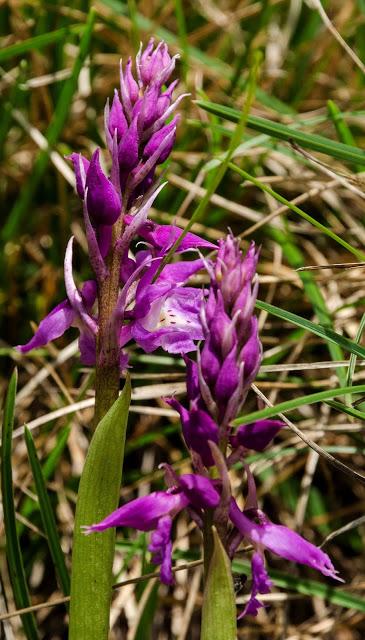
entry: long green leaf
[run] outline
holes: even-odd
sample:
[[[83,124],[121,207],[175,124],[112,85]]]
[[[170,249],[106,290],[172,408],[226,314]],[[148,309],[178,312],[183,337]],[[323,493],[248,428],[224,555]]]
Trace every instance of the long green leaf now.
[[[56,144],[62,131],[68,117],[73,96],[77,88],[78,78],[86,58],[89,52],[92,33],[95,20],[95,12],[92,8],[89,13],[88,17],[80,43],[79,51],[74,63],[71,75],[64,84],[51,122],[46,133],[46,138],[49,146],[49,150],[41,150],[38,155],[28,180],[23,184],[20,195],[11,211],[3,228],[2,233],[3,240],[7,241],[16,235],[24,218],[31,209],[34,195],[48,165],[49,159],[49,152]]]
[[[365,260],[365,253],[357,249],[345,240],[323,224],[318,221],[302,209],[297,206],[275,191],[270,187],[233,163],[229,163],[229,167],[244,178],[278,201],[303,218],[326,235],[346,249],[360,260]]]
[[[202,611],[202,615],[201,640],[236,640],[237,633],[235,597],[232,575],[231,564],[216,530],[213,526],[213,534],[214,546],[205,587]]]
[[[67,569],[63,552],[59,540],[56,522],[50,500],[47,491],[45,480],[37,454],[32,435],[29,429],[25,426],[25,439],[30,463],[33,475],[39,502],[39,507],[45,532],[46,533],[51,555],[60,583],[64,595],[69,595],[70,587],[70,583],[69,574]]]
[[[14,500],[11,457],[12,449],[12,438],[17,380],[17,373],[15,369],[9,384],[4,410],[2,433],[1,458],[1,486],[6,542],[6,553],[15,603],[18,609],[29,607],[31,605],[19,541],[17,533]],[[38,640],[37,626],[33,613],[22,614],[22,622],[25,634],[28,640]]]
[[[127,421],[131,395],[130,380],[128,376],[123,391],[96,428],[90,445],[80,483],[76,510],[73,547],[71,586],[70,623],[69,640],[106,640],[108,636],[109,616],[112,581],[112,569],[115,540],[115,529],[110,529],[106,531],[88,536],[83,535],[81,527],[100,521],[117,507],[121,481]]]
[[[260,117],[250,115],[247,120],[247,126],[254,130],[268,135],[274,138],[283,140],[289,142],[294,141],[299,145],[312,150],[326,154],[337,159],[359,164],[365,168],[365,152],[355,147],[332,140],[319,135],[306,133],[295,128]],[[233,122],[237,122],[239,118],[239,111],[230,107],[225,106],[206,101],[198,100],[197,105],[211,113]]]
[[[312,306],[314,314],[316,314],[321,325],[332,329],[332,318],[320,289],[313,275],[310,271],[300,271],[299,276],[303,284],[305,293]],[[266,225],[266,231],[275,241],[281,245],[284,254],[289,264],[294,270],[305,266],[305,259],[296,239],[287,229],[285,232],[278,228],[271,225]],[[328,349],[332,359],[335,361],[343,360],[343,353],[341,347],[336,342],[328,342]],[[350,385],[352,383],[346,381],[346,374],[342,368],[338,368],[337,373],[340,386]]]
[[[33,37],[3,48],[0,51],[0,63],[3,63],[7,59],[16,56],[22,55],[30,51],[38,50],[51,44],[58,42],[63,42],[67,39],[69,35],[80,33],[85,29],[85,25],[74,25],[39,35]]]
[[[274,416],[297,408],[305,405],[317,403],[350,393],[365,393],[365,385],[356,385],[358,386],[346,387],[340,387],[311,394],[280,403],[273,407],[268,407],[262,410],[256,411],[239,417],[232,421],[232,425],[249,424],[259,420],[269,418]]]
[[[335,343],[347,351],[353,353],[362,358],[365,358],[365,348],[353,341],[339,334],[330,328],[314,323],[291,312],[279,308],[275,306],[257,299],[256,306],[258,309],[266,311],[270,314],[290,323],[307,330],[327,341]]]
[[[46,482],[51,477],[66,446],[71,427],[67,427],[62,430],[58,436],[56,444],[53,450],[51,451],[42,468],[42,474]],[[31,519],[33,511],[38,507],[33,497],[27,496],[21,506],[20,512],[24,519]],[[26,527],[26,525],[22,522],[17,522],[17,528],[19,536],[22,534]]]

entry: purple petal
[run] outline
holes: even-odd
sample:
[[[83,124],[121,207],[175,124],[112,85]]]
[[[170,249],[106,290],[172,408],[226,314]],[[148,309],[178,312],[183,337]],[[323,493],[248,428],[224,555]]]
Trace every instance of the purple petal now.
[[[172,547],[171,536],[172,520],[170,516],[163,516],[159,521],[156,529],[152,534],[150,543],[147,549],[153,554],[152,561],[154,564],[161,565],[160,574],[161,581],[165,584],[170,585],[174,583],[174,580],[172,570]]]
[[[252,557],[251,562],[252,581],[251,594],[250,598],[246,605],[244,610],[237,619],[240,619],[246,615],[251,615],[256,616],[260,608],[264,606],[256,597],[259,593],[264,594],[271,592],[272,583],[265,568],[264,559],[261,553],[255,552]]]
[[[204,379],[207,383],[209,385],[213,388],[219,374],[221,364],[220,359],[212,343],[212,336],[208,335],[204,343],[204,345],[201,351],[201,368]]]
[[[109,252],[111,244],[112,234],[112,226],[108,225],[98,224],[95,228],[95,232],[97,239],[98,244],[102,258],[105,258]]]
[[[70,302],[66,299],[57,305],[40,323],[36,332],[29,342],[24,345],[19,345],[15,348],[23,353],[27,353],[30,350],[41,347],[63,335],[68,328],[73,324],[76,316],[75,312],[71,306]]]
[[[84,528],[86,534],[103,530],[114,527],[131,527],[143,531],[149,531],[156,528],[161,517],[168,515],[173,516],[188,505],[188,500],[183,493],[171,493],[163,491],[158,491],[145,496],[135,499],[113,512],[100,522]]]
[[[115,188],[109,179],[105,175],[101,168],[99,159],[100,149],[97,149],[93,154],[87,174],[86,181],[86,187],[88,188],[87,197],[87,205],[89,214],[94,223],[106,225],[113,225],[119,217],[121,212],[121,200]]]
[[[200,396],[200,390],[199,381],[198,368],[196,362],[189,358],[184,355],[184,360],[187,368],[186,377],[187,393],[189,400],[194,401],[198,400]]]
[[[158,297],[159,289],[161,290],[161,283],[145,289],[144,293],[145,297],[141,304],[145,314],[142,318],[138,308],[138,301],[134,314],[139,317],[137,321],[131,323],[131,333],[135,340],[147,353],[161,347],[170,353],[185,353],[196,349],[194,342],[203,338],[199,315],[199,307],[201,299],[201,291],[190,288],[177,288],[168,293],[162,289],[163,296]],[[147,304],[149,308],[146,310]]]
[[[185,474],[179,477],[179,485],[190,502],[194,507],[200,509],[217,507],[220,500],[220,496],[210,479],[197,474]]]
[[[81,295],[86,308],[90,312],[96,300],[97,294],[97,283],[93,280],[86,280],[81,289]]]
[[[125,87],[128,93],[130,101],[133,105],[138,99],[139,93],[138,85],[133,76],[132,71],[132,61],[130,57],[127,62],[126,67],[124,74],[124,81]]]
[[[225,408],[229,399],[237,388],[240,380],[239,369],[236,360],[236,347],[234,346],[231,352],[224,360],[220,369],[214,389],[214,398],[219,406]]]
[[[83,365],[93,367],[91,366],[95,366],[96,360],[96,341],[95,336],[86,331],[81,331],[80,333],[79,340],[80,360]]]
[[[64,273],[66,292],[71,305],[74,310],[76,315],[76,319],[79,318],[82,324],[87,327],[92,334],[96,334],[98,330],[97,324],[85,306],[84,299],[77,288],[73,278],[72,268],[73,244],[74,237],[72,236],[69,241],[66,250],[64,262]],[[96,289],[93,290],[96,294]]]
[[[84,198],[85,190],[86,175],[90,165],[90,162],[81,154],[73,153],[65,158],[71,160],[74,166],[75,175],[76,183],[76,189],[79,196],[82,200]]]
[[[267,445],[271,442],[276,435],[285,425],[283,422],[276,420],[259,420],[259,421],[246,425],[241,425],[233,436],[230,437],[230,443],[233,448],[240,446],[257,451],[263,451]]]
[[[202,269],[204,265],[203,260],[199,259],[191,261],[182,261],[175,263],[166,265],[163,269],[158,279],[158,282],[165,281],[175,285],[181,285],[185,283],[188,279],[198,271]]]
[[[118,155],[120,167],[125,170],[130,170],[137,166],[138,160],[139,141],[138,126],[138,119],[136,116],[132,121],[127,131],[124,135],[119,144]]]
[[[262,354],[262,346],[258,335],[257,322],[257,317],[251,317],[251,329],[250,336],[243,348],[240,355],[240,359],[244,362],[244,371],[245,383],[250,384],[255,377],[260,366]]]
[[[157,119],[158,115],[157,106],[158,108],[158,98],[160,94],[160,90],[158,86],[152,84],[144,93],[140,109],[139,110],[138,124],[140,130],[146,129]]]
[[[139,229],[139,235],[157,249],[164,250],[165,253],[180,236],[183,230],[176,226],[172,225],[159,225],[151,221],[149,221]],[[187,250],[201,248],[216,249],[216,245],[199,237],[195,234],[188,232],[177,249],[177,253],[181,253]]]
[[[143,154],[146,159],[152,156],[162,144],[166,137],[172,132],[175,134],[169,139],[169,144],[159,156],[157,163],[162,164],[167,158],[170,154],[175,141],[176,135],[176,129],[178,122],[179,124],[180,116],[176,115],[172,121],[163,127],[152,136],[145,147]]]
[[[328,555],[324,552],[295,532],[284,526],[274,524],[267,519],[259,524],[250,520],[245,514],[241,512],[234,500],[232,498],[229,514],[231,520],[241,533],[247,537],[254,545],[258,545],[288,560],[306,565],[319,571],[324,575],[332,578],[341,581]]]
[[[125,117],[122,105],[120,101],[119,96],[117,89],[114,89],[114,95],[113,102],[110,111],[108,122],[108,128],[111,136],[113,137],[116,130],[117,134],[117,139],[120,140],[127,130],[128,126],[127,121]]]
[[[165,401],[179,412],[181,420],[183,434],[187,447],[199,454],[205,466],[209,467],[214,465],[214,460],[208,442],[211,441],[218,444],[219,434],[217,425],[208,413],[200,409],[192,409],[189,411],[185,408],[174,398],[170,398]]]

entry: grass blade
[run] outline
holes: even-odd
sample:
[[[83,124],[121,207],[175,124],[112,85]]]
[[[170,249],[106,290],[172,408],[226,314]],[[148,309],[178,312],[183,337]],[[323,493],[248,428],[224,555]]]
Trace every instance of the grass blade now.
[[[229,167],[234,171],[272,197],[284,205],[324,233],[326,235],[346,249],[360,260],[365,260],[365,253],[359,250],[354,247],[323,224],[292,203],[284,197],[276,192],[268,186],[233,163],[229,163]]]
[[[250,115],[247,120],[247,127],[275,138],[289,142],[294,141],[300,146],[319,152],[323,153],[337,159],[361,165],[360,166],[365,168],[365,152],[355,147],[339,142],[331,140],[319,135],[306,133],[295,128],[260,117]],[[217,115],[227,120],[234,122],[238,122],[239,118],[239,111],[230,107],[206,101],[198,100],[197,105],[210,113]]]
[[[303,577],[297,577],[287,573],[278,570],[270,569],[269,574],[275,585],[280,588],[289,589],[305,595],[319,597],[333,604],[349,609],[353,609],[358,611],[365,612],[365,602],[364,598],[352,594],[333,586]],[[248,562],[235,560],[233,564],[234,570],[246,574],[250,574],[250,566]]]
[[[256,411],[239,417],[232,421],[233,425],[249,424],[258,420],[270,418],[280,413],[284,413],[308,404],[312,404],[330,399],[350,393],[365,393],[365,385],[356,385],[358,386],[346,387],[341,387],[311,394],[280,403],[273,407],[268,407],[262,410]]]
[[[31,606],[19,541],[17,533],[14,500],[11,457],[12,451],[12,436],[14,420],[15,399],[17,384],[17,371],[15,370],[12,375],[9,385],[5,403],[2,431],[1,462],[1,485],[6,541],[6,553],[15,603],[19,609]],[[38,640],[38,635],[36,621],[33,614],[28,613],[21,616],[25,634],[28,640]]]
[[[33,37],[3,48],[0,52],[0,63],[2,63],[9,58],[16,56],[22,55],[30,51],[38,50],[51,44],[58,42],[63,42],[71,35],[81,33],[85,30],[85,25],[77,24],[39,35]]]
[[[51,555],[59,580],[64,595],[68,595],[70,591],[70,580],[65,561],[64,554],[60,545],[56,522],[50,500],[48,494],[42,470],[37,454],[32,435],[29,429],[25,426],[25,439],[30,463],[34,479],[39,502],[39,507],[45,532],[47,536],[48,543]]]
[[[327,327],[332,331],[332,319],[324,298],[320,289],[312,274],[307,271],[300,271],[299,276],[302,282],[307,297],[312,305],[313,311],[316,314],[321,325]],[[295,269],[305,266],[305,262],[303,254],[295,240],[293,235],[288,231],[284,232],[280,229],[276,227],[267,225],[267,232],[275,241],[279,243],[290,266]],[[342,350],[337,343],[328,341],[328,347],[331,357],[334,361],[339,361],[343,359],[343,355]],[[346,374],[341,368],[337,368],[337,373],[340,386],[351,386],[351,381],[346,381]]]
[[[71,427],[65,427],[58,436],[56,444],[53,450],[51,451],[42,468],[42,474],[45,481],[47,481],[53,474],[66,446]],[[20,512],[23,518],[30,520],[33,512],[38,506],[32,497],[27,496],[21,506]],[[17,527],[20,536],[26,528],[24,524],[18,521]]]
[[[256,304],[257,309],[263,310],[276,317],[293,324],[299,327],[307,330],[327,341],[332,342],[338,345],[348,352],[355,354],[361,358],[365,358],[365,348],[353,341],[339,334],[330,328],[315,323],[305,318],[303,318],[291,312],[279,308],[275,306],[257,299]]]

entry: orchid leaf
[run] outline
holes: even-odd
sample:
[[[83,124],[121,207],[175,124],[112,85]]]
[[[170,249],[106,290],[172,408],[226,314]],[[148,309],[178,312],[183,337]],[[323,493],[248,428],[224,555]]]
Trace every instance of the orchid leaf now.
[[[201,640],[236,640],[237,634],[235,597],[231,568],[231,564],[217,532],[213,526],[213,535],[214,545],[212,557],[210,561],[208,575],[205,587],[202,612],[202,619]]]
[[[70,617],[70,640],[99,640],[108,636],[109,616],[112,582],[112,570],[115,542],[115,529],[110,529],[102,533],[89,536],[85,536],[80,528],[84,525],[89,525],[101,520],[117,508],[121,482],[127,422],[131,395],[130,380],[128,376],[122,393],[97,426],[89,448],[80,482],[75,520],[72,565]],[[92,607],[97,600],[99,607]]]

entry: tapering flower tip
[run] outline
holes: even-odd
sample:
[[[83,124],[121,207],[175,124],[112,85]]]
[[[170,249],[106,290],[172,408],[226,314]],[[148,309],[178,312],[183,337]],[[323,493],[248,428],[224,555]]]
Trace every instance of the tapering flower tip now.
[[[195,508],[214,508],[218,506],[220,498],[220,496],[210,479],[198,474],[185,474],[179,477],[179,485],[190,502]]]
[[[40,323],[36,332],[29,342],[23,345],[16,346],[16,349],[22,353],[26,353],[32,350],[44,346],[49,342],[54,340],[63,335],[68,328],[70,328],[74,321],[76,316],[75,312],[68,300],[66,299],[56,306]]]
[[[114,527],[131,527],[143,531],[149,531],[156,528],[160,519],[164,516],[168,515],[173,516],[181,510],[188,504],[188,500],[183,493],[170,493],[163,491],[157,491],[145,496],[141,497],[131,501],[110,514],[100,522],[89,526],[83,527],[85,533],[99,532]]]
[[[133,106],[137,101],[139,97],[139,90],[138,85],[133,75],[132,70],[132,61],[130,57],[127,62],[124,74],[124,84],[128,93],[130,101]]]
[[[227,406],[229,401],[240,384],[240,368],[237,362],[237,350],[235,345],[229,354],[224,359],[218,375],[214,389],[214,398],[218,406],[224,410]]]
[[[80,198],[84,200],[85,191],[86,177],[89,167],[90,163],[81,153],[77,153],[73,152],[73,153],[66,157],[66,159],[71,160],[73,164],[75,173],[76,185],[76,190]]]
[[[246,513],[241,511],[232,497],[229,512],[230,519],[243,536],[247,538],[254,546],[260,549],[266,549],[287,560],[306,565],[319,571],[324,575],[332,578],[341,581],[328,555],[324,552],[295,532],[284,526],[274,524],[260,511],[255,512],[261,522],[251,520]]]
[[[285,425],[281,420],[260,420],[250,424],[239,426],[235,434],[230,437],[230,443],[233,449],[242,446],[247,449],[252,449],[259,452],[263,451],[266,447],[274,438],[277,434]]]
[[[88,189],[86,201],[89,215],[94,223],[104,225],[113,225],[119,217],[121,212],[121,200],[119,195],[112,183],[105,175],[101,167],[99,158],[101,149],[97,149],[92,156],[89,168],[86,177],[86,186]]]
[[[172,520],[170,516],[164,516],[158,521],[157,529],[153,531],[148,549],[152,554],[152,562],[157,565],[160,565],[160,575],[161,581],[165,584],[170,585],[174,583],[174,580],[172,570],[172,545],[171,538]]]
[[[240,619],[246,615],[256,616],[260,608],[265,605],[257,599],[257,595],[262,594],[266,594],[270,592],[272,585],[272,583],[265,568],[265,565],[263,556],[260,552],[255,552],[252,557],[251,562],[251,570],[252,582],[250,599],[247,603],[243,612],[237,617]]]
[[[128,124],[124,114],[123,108],[121,103],[117,89],[114,90],[114,96],[111,109],[110,109],[108,121],[108,130],[113,138],[115,131],[117,134],[117,141],[119,142],[126,132],[128,128]]]
[[[133,119],[128,129],[119,143],[118,152],[118,156],[120,168],[124,170],[130,170],[137,166],[138,162],[139,143],[138,122],[138,118],[136,115]]]
[[[153,84],[145,90],[143,97],[138,105],[138,123],[140,131],[146,130],[154,123],[158,116],[158,99],[160,95],[160,89],[157,84]],[[136,107],[137,110],[137,104]]]
[[[260,366],[262,355],[262,346],[259,338],[258,329],[258,322],[256,317],[252,316],[250,323],[249,337],[243,347],[239,356],[239,361],[244,363],[244,375],[246,384],[249,385],[255,378]]]
[[[228,234],[226,238],[220,241],[215,265],[214,274],[216,285],[221,290],[225,304],[229,308],[234,307],[234,311],[242,308],[247,297],[251,291],[251,282],[255,276],[258,258],[259,255],[254,243],[251,244],[245,256],[239,248],[239,239],[234,237],[232,234]],[[242,299],[242,292],[244,291],[244,299]]]
[[[159,82],[161,86],[166,80],[165,76],[166,72],[170,68],[172,59],[169,54],[167,44],[161,41],[154,49],[154,39],[151,38],[145,50],[138,56],[137,63],[138,75],[143,85],[147,86],[154,82]]]
[[[64,263],[64,277],[66,290],[69,301],[77,316],[80,320],[83,326],[87,328],[91,333],[96,335],[98,328],[96,321],[90,314],[85,305],[84,299],[77,287],[74,280],[73,275],[72,260],[73,262],[73,243],[74,237],[72,236],[69,241],[66,249]],[[90,294],[86,289],[88,297]],[[89,297],[86,302],[90,302]]]
[[[162,143],[168,138],[168,143],[159,155],[157,162],[158,164],[162,164],[167,159],[171,152],[175,142],[176,136],[176,127],[181,117],[177,114],[172,121],[153,134],[149,141],[145,146],[143,154],[145,158],[151,157],[158,149],[162,147]],[[172,131],[174,135],[171,135]]]
[[[26,353],[32,349],[39,348],[56,339],[62,336],[72,325],[76,325],[77,321],[77,315],[68,298],[57,305],[40,323],[36,332],[29,342],[24,345],[19,345],[15,348],[22,353]],[[95,301],[97,292],[96,281],[86,281],[81,290],[81,296],[86,309],[90,311]]]
[[[186,375],[187,395],[189,400],[195,402],[199,401],[200,395],[199,377],[197,363],[190,358],[185,355],[183,356],[186,366]]]
[[[183,436],[188,448],[198,454],[201,458],[204,465],[209,467],[214,465],[214,460],[208,442],[211,441],[218,444],[219,438],[219,433],[218,426],[207,412],[201,409],[193,408],[188,410],[184,407],[174,398],[170,398],[165,401],[176,410],[180,414]]]
[[[155,248],[164,252],[168,250],[180,236],[184,232],[181,228],[171,225],[159,225],[149,220],[139,229],[139,235],[148,242]],[[207,241],[195,234],[188,232],[181,242],[177,250],[177,253],[181,253],[189,250],[202,248],[215,249],[216,245],[211,242]]]
[[[177,78],[175,81],[171,82],[169,86],[164,93],[162,93],[158,99],[157,104],[157,117],[160,118],[164,114],[171,104],[172,99],[172,95],[174,90],[178,84],[179,80]]]

